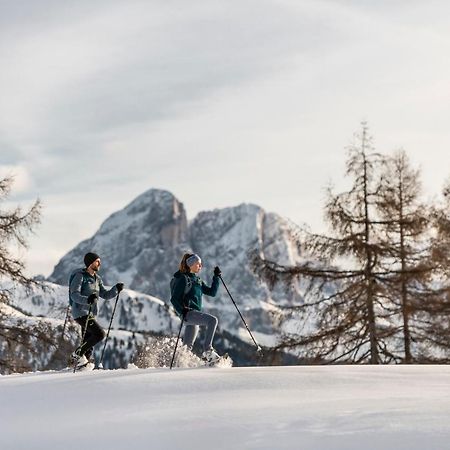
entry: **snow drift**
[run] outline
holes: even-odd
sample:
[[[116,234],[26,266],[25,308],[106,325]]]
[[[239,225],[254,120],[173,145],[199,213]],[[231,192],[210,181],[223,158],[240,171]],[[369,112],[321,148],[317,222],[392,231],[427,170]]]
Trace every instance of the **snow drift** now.
[[[303,366],[217,369],[144,369],[87,372],[74,374],[53,372],[6,376],[0,377],[0,448],[11,450],[32,450],[98,448],[112,450],[134,449],[182,450],[234,449],[281,450],[285,449],[400,450],[441,450],[449,448],[450,428],[450,366],[344,366],[310,367]]]

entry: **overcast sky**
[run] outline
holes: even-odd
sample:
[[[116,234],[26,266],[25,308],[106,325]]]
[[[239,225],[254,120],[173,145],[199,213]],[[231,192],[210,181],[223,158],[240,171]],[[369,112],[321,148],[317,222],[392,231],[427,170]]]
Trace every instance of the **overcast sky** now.
[[[200,211],[251,202],[316,229],[322,226],[323,189],[331,180],[339,188],[349,145],[362,120],[367,120],[378,152],[405,148],[415,166],[421,167],[426,194],[437,195],[449,174],[450,120],[450,5],[447,1],[283,0],[226,0],[66,1],[58,0],[0,1],[0,175],[15,173],[16,181],[10,204],[27,204],[39,196],[44,204],[42,222],[26,256],[30,273],[49,274],[61,256],[96,231],[105,218],[151,187],[169,190],[184,204],[191,219]]]

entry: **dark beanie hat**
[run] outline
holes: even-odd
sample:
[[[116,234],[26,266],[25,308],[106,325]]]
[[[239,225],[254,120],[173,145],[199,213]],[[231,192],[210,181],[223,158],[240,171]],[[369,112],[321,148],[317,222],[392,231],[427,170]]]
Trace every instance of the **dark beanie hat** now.
[[[84,256],[84,262],[86,267],[88,267],[97,259],[101,257],[95,253],[89,252]]]

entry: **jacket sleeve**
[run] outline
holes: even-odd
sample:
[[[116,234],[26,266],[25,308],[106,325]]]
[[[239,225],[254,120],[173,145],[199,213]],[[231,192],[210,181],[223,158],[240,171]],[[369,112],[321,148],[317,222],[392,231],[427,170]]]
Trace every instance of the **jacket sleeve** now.
[[[176,282],[171,300],[172,304],[178,305],[181,307],[190,306],[187,304],[185,304],[185,297],[184,292],[186,285],[186,277],[184,276],[179,278],[178,278],[177,282]]]
[[[108,300],[113,298],[118,294],[116,286],[113,286],[111,289],[107,290],[104,286],[101,278],[99,277],[98,283],[99,287],[99,296],[104,299]]]
[[[81,289],[82,285],[83,277],[82,273],[76,273],[73,278],[71,283],[70,284],[69,288],[70,294],[70,298],[76,303],[84,305],[88,305],[87,300],[88,297],[81,294]]]
[[[202,293],[206,295],[214,297],[216,294],[218,290],[219,286],[219,277],[215,276],[213,276],[213,280],[211,286],[212,287],[207,286],[203,281],[202,284]]]

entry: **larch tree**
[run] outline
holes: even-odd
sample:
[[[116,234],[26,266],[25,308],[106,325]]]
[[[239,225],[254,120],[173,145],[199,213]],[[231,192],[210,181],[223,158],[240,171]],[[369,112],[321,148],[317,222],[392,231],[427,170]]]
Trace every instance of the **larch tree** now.
[[[389,349],[397,362],[410,363],[424,359],[424,354],[419,354],[429,337],[426,331],[429,313],[434,309],[433,305],[439,297],[433,286],[433,275],[435,266],[431,260],[431,209],[422,200],[422,196],[419,170],[413,169],[405,151],[400,150],[386,160],[381,177],[382,182],[377,205],[381,228],[379,245],[383,248],[383,256],[379,262],[379,271],[376,275],[377,283],[385,286],[384,291],[386,296],[385,303],[392,311],[392,320],[396,325],[396,331]]]
[[[385,293],[383,285],[378,283],[376,274],[385,249],[379,245],[379,218],[377,214],[377,205],[381,187],[380,172],[384,157],[374,151],[367,125],[363,122],[361,131],[356,137],[356,143],[350,147],[345,173],[352,181],[350,190],[335,195],[329,188],[325,208],[325,218],[331,229],[330,235],[306,233],[300,245],[305,253],[314,258],[292,267],[283,266],[274,261],[268,261],[255,254],[253,264],[255,272],[271,283],[281,282],[288,284],[298,277],[307,281],[305,291],[305,303],[290,307],[287,321],[293,319],[301,321],[308,317],[315,317],[315,324],[306,329],[285,332],[278,348],[291,349],[297,348],[308,361],[325,362],[369,363],[376,364],[391,361],[392,355],[388,348],[387,341],[394,331],[390,321],[391,311],[384,306]]]
[[[25,211],[18,207],[8,211],[0,209],[0,281],[4,281],[0,285],[0,372],[5,373],[27,370],[30,366],[27,361],[29,354],[33,354],[36,350],[36,339],[51,346],[47,328],[37,325],[31,328],[26,326],[23,320],[10,316],[7,304],[11,294],[11,289],[6,286],[5,280],[23,285],[29,288],[36,282],[25,274],[25,265],[17,250],[27,248],[27,236],[40,221],[41,205],[38,199],[30,208]],[[0,204],[6,200],[10,192],[13,182],[13,177],[0,178]]]

